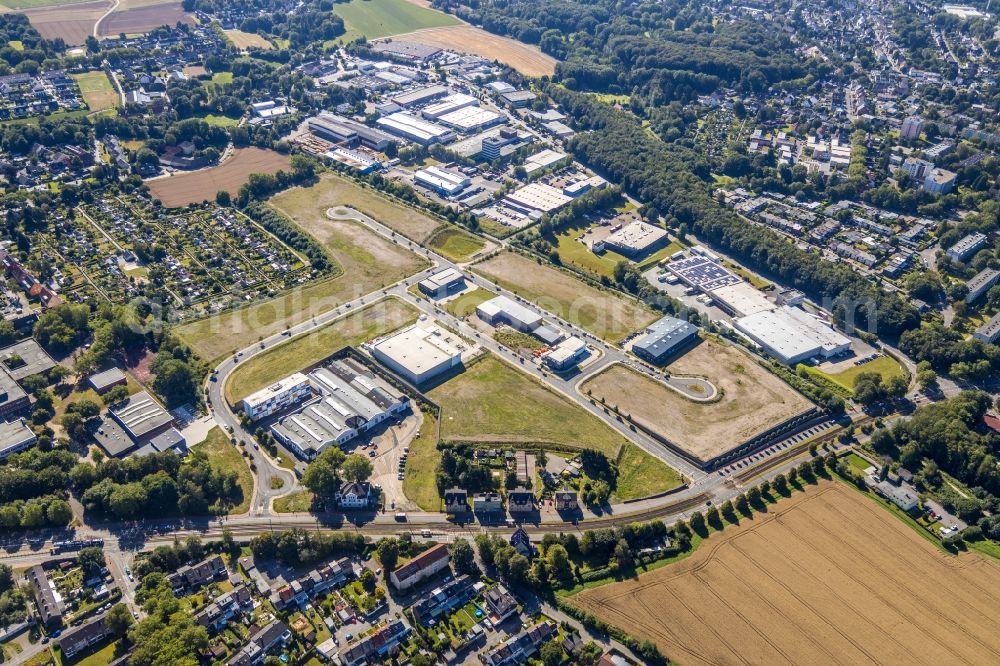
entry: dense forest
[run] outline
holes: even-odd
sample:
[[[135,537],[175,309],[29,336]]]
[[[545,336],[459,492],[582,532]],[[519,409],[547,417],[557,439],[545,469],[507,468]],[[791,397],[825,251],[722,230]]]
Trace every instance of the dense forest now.
[[[574,0],[526,0],[515,3],[502,0],[455,2],[451,0],[435,0],[434,6],[449,11],[489,31],[538,45],[543,51],[560,59],[555,78],[571,89],[642,95],[658,103],[674,100],[691,101],[696,95],[708,93],[723,85],[761,92],[770,84],[806,76],[806,65],[795,55],[793,44],[785,35],[749,21],[715,23],[707,7],[693,0],[669,0],[660,3],[644,2],[629,4],[605,0],[586,2]]]

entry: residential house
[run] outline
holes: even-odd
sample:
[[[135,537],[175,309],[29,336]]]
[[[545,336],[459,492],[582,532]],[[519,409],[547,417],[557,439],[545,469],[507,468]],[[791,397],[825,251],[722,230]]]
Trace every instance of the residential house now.
[[[196,589],[213,581],[217,578],[225,575],[227,569],[220,555],[214,555],[194,565],[183,565],[175,572],[166,577],[176,594],[183,591]]]
[[[554,496],[555,508],[557,512],[571,512],[579,509],[578,494],[576,491],[568,489],[563,489],[555,492]]]
[[[486,653],[480,654],[480,659],[485,666],[511,666],[525,663],[531,657],[537,653],[541,644],[556,635],[556,624],[550,621],[536,624],[513,636]]]
[[[251,637],[248,643],[226,662],[227,666],[256,666],[262,663],[270,650],[280,643],[285,643],[292,635],[285,624],[278,620],[274,620],[264,627],[255,626],[251,628]]]
[[[312,570],[300,577],[271,592],[269,599],[276,609],[281,610],[293,605],[304,607],[309,600],[330,590],[342,587],[354,575],[349,559],[343,558]]]
[[[469,511],[468,502],[468,493],[465,489],[453,488],[445,491],[444,499],[445,507],[445,512],[450,515],[464,514]]]
[[[412,605],[411,610],[415,622],[423,626],[428,626],[428,622],[439,618],[462,606],[474,596],[476,588],[476,581],[467,575],[462,575],[443,585],[434,589]]]
[[[64,660],[69,660],[78,654],[101,642],[108,636],[108,632],[105,621],[105,615],[84,624],[67,630],[59,639],[58,643]]]
[[[204,627],[211,633],[216,633],[223,630],[235,616],[245,609],[252,606],[252,599],[248,588],[242,585],[229,592],[222,594],[195,615],[195,622]]]
[[[374,664],[383,662],[387,656],[396,653],[399,647],[407,638],[411,632],[411,628],[404,618],[393,620],[369,634],[353,645],[349,646],[339,654],[339,661],[342,666],[358,666],[362,664]]]
[[[503,508],[502,499],[498,493],[492,492],[478,493],[474,497],[474,512],[478,514],[483,513],[487,513],[502,512]]]
[[[500,623],[517,614],[517,601],[502,583],[498,583],[484,592],[484,600],[490,615],[490,620],[495,624]]]
[[[32,592],[42,625],[47,629],[54,629],[62,625],[64,607],[61,599],[57,594],[42,565],[35,565],[27,570],[25,577]]]
[[[537,509],[535,496],[533,492],[523,487],[518,487],[508,493],[508,511],[512,514],[522,514],[535,512]]]
[[[390,575],[390,580],[397,590],[404,591],[421,581],[447,568],[450,561],[450,554],[446,545],[440,544],[431,548],[397,568]]]
[[[341,486],[335,497],[337,503],[341,508],[350,509],[360,509],[369,508],[374,500],[375,494],[372,489],[371,485],[367,482],[362,482],[358,483],[346,483]]]

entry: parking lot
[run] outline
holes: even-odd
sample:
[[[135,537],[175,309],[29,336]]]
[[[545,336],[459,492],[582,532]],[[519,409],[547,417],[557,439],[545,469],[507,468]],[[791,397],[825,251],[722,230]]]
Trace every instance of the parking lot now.
[[[400,424],[391,426],[372,439],[370,446],[358,448],[357,452],[370,456],[374,467],[371,482],[380,486],[386,511],[401,510],[401,511],[418,510],[417,505],[408,500],[403,491],[403,474],[401,470],[408,454],[408,445],[419,430],[423,420],[421,412],[417,411],[413,414],[407,415]]]

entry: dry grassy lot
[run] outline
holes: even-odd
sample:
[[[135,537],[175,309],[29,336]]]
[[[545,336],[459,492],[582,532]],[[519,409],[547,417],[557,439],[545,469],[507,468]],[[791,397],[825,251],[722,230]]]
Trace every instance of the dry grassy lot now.
[[[614,365],[584,383],[582,391],[590,390],[594,399],[604,398],[608,405],[616,406],[625,414],[703,460],[707,460],[728,450],[755,435],[811,407],[811,403],[734,346],[709,338],[666,367],[670,374],[704,376],[722,391],[722,398],[703,404],[689,400],[662,384],[622,365]]]
[[[656,320],[658,315],[643,305],[610,292],[591,287],[565,272],[537,263],[531,259],[512,252],[503,252],[486,261],[475,265],[473,270],[497,282],[507,289],[535,303],[540,307],[584,328],[601,338],[611,341],[616,341]]]
[[[250,33],[234,29],[224,31],[227,38],[232,42],[234,46],[240,49],[258,48],[266,50],[274,49],[273,45],[266,39],[254,33]]]
[[[412,240],[422,243],[440,227],[442,223],[419,211],[397,203],[381,195],[375,190],[363,187],[349,180],[334,174],[326,173],[321,176],[319,182],[307,188],[293,188],[277,196],[274,201],[294,218],[293,212],[305,209],[325,212],[329,207],[348,206],[361,212]]]
[[[419,43],[479,56],[491,60],[497,60],[527,76],[541,76],[554,74],[556,59],[542,52],[537,47],[519,42],[510,38],[494,34],[470,25],[462,25],[428,28],[405,34],[397,35],[394,39]]]
[[[683,664],[811,664],[1000,664],[1000,562],[969,553],[953,558],[934,547],[896,517],[842,482],[824,482],[741,524],[709,537],[691,557],[629,581],[587,590],[573,597],[573,603],[641,638],[653,639],[667,655]]]
[[[179,327],[174,331],[204,359],[213,361],[235,349],[241,349],[267,336],[418,272],[429,265],[424,259],[372,232],[358,223],[349,221],[334,222],[325,217],[320,208],[285,208],[288,202],[283,193],[271,202],[311,233],[324,245],[341,270],[339,275],[288,292],[278,297],[236,310],[198,320]]]
[[[231,157],[217,166],[205,169],[161,177],[147,181],[152,196],[159,199],[165,207],[178,207],[207,200],[214,200],[218,191],[225,190],[234,195],[253,173],[264,173],[273,174],[282,169],[290,170],[290,158],[274,151],[253,147],[237,149]]]

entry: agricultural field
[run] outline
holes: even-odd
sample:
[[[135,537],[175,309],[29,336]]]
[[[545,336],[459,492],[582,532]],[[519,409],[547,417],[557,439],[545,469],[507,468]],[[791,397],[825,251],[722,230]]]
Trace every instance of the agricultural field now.
[[[510,38],[494,34],[467,24],[440,27],[432,27],[405,34],[397,35],[397,39],[404,40],[461,52],[501,62],[524,75],[537,77],[554,74],[557,60],[541,51],[538,47],[522,43]]]
[[[413,241],[423,243],[441,226],[441,222],[417,210],[390,200],[375,190],[361,186],[350,180],[334,174],[326,173],[321,176],[319,182],[307,188],[297,187],[286,191],[275,197],[275,204],[295,220],[302,210],[323,215],[328,208],[339,206],[348,206],[362,212]]]
[[[356,346],[366,341],[385,334],[416,321],[419,312],[403,301],[395,298],[387,298],[346,315],[305,335],[300,336],[251,358],[244,362],[232,373],[226,386],[226,398],[233,405],[248,395],[292,373],[318,362],[344,346]]]
[[[15,11],[55,6],[60,6],[78,4],[88,1],[86,0],[3,0],[0,4],[0,10],[6,9]]]
[[[321,206],[310,213],[301,209],[297,215],[290,214],[287,204],[291,190],[272,199],[272,203],[309,231],[318,234],[318,240],[324,244],[340,270],[338,275],[297,288],[276,298],[256,303],[244,308],[182,325],[175,330],[203,359],[214,360],[234,349],[241,349],[253,343],[260,337],[265,337],[389,284],[420,271],[428,265],[423,258],[375,234],[359,224],[348,221],[334,222],[325,217]]]
[[[1000,661],[1000,618],[995,611],[1000,601],[1000,563],[971,552],[952,557],[928,542],[893,515],[842,482],[823,482],[773,506],[772,510],[709,537],[690,557],[630,580],[582,591],[572,597],[572,603],[641,639],[653,640],[664,653],[683,664],[780,664],[825,663],[994,664]]]
[[[98,0],[76,4],[62,3],[50,6],[38,6],[22,11],[42,37],[49,39],[61,38],[70,46],[82,45],[93,32],[95,24],[113,4],[113,0]]]
[[[733,345],[710,339],[701,343],[667,366],[666,370],[673,375],[686,375],[704,377],[721,391],[721,398],[711,402],[691,401],[665,385],[625,366],[616,364],[584,382],[580,389],[597,400],[603,399],[608,406],[615,406],[624,414],[702,460],[709,460],[754,436],[810,408],[812,404]]]
[[[614,460],[625,441],[596,417],[585,412],[575,404],[491,355],[487,355],[472,364],[461,374],[432,389],[428,395],[442,408],[441,438],[452,441],[511,442],[534,442],[572,449],[587,447],[601,450]]]
[[[165,2],[152,3],[146,2],[131,2],[127,0],[98,25],[98,34],[102,37],[116,36],[123,33],[127,35],[147,32],[152,29],[164,25],[174,26],[178,23],[193,25],[195,20],[184,11],[180,0],[169,0]]]
[[[91,112],[97,112],[115,108],[120,105],[120,97],[105,72],[97,71],[73,75],[79,87],[84,100]]]
[[[487,242],[460,228],[448,225],[444,226],[434,233],[426,242],[426,246],[454,262],[466,262],[486,249]]]
[[[160,200],[165,207],[177,207],[214,199],[218,191],[225,190],[234,195],[253,173],[263,173],[274,174],[280,169],[290,169],[290,157],[279,153],[254,147],[237,149],[230,158],[216,166],[201,170],[160,177],[146,181],[152,196]]]
[[[240,49],[258,48],[266,51],[275,48],[268,40],[254,33],[249,33],[236,29],[224,31],[226,36],[233,45]]]
[[[536,262],[514,252],[504,252],[486,261],[475,265],[473,270],[556,315],[579,326],[608,341],[617,341],[655,321],[659,316],[641,304],[611,292],[599,290],[584,283],[567,273]]]
[[[387,37],[426,28],[457,25],[461,22],[455,17],[403,0],[353,0],[345,4],[337,4],[333,12],[343,18],[346,31],[339,39],[343,44],[363,36],[369,40]]]

